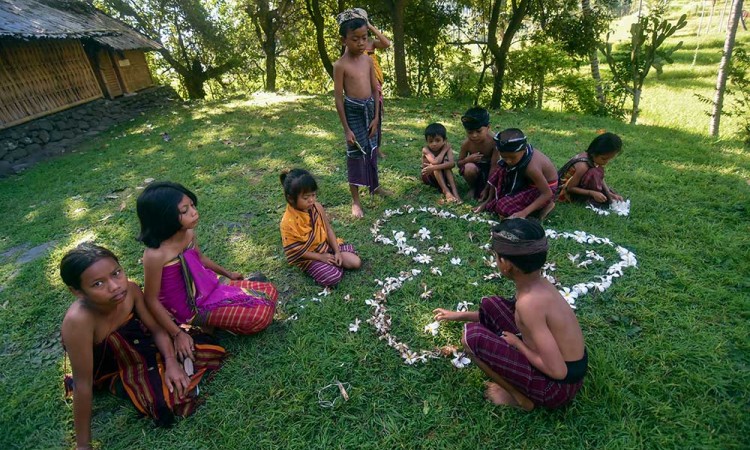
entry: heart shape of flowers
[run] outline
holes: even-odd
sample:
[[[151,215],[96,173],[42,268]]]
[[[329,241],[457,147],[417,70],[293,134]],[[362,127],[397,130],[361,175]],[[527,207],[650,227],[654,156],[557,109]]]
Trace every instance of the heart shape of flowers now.
[[[401,271],[398,276],[387,277],[383,280],[375,279],[378,289],[370,299],[365,300],[365,304],[371,307],[371,317],[366,321],[375,328],[380,340],[384,340],[391,347],[397,350],[406,364],[413,364],[433,358],[455,356],[452,361],[454,366],[461,368],[467,364],[467,360],[460,354],[456,354],[454,347],[448,346],[426,350],[415,351],[391,332],[392,321],[386,302],[388,296],[402,288],[404,284],[418,277],[423,273],[423,269],[413,268],[411,270]],[[582,244],[597,244],[613,248],[619,256],[619,261],[608,267],[605,274],[597,277],[597,281],[582,282],[569,286],[564,286],[555,279],[556,262],[549,262],[542,268],[542,275],[558,287],[560,293],[573,309],[577,299],[594,291],[603,292],[610,287],[615,279],[622,276],[626,267],[637,267],[637,259],[631,251],[614,243],[610,239],[598,237],[581,231],[569,232],[560,232],[547,228],[546,233],[549,240],[570,239]],[[385,211],[382,217],[374,222],[371,232],[375,242],[394,247],[397,253],[411,258],[415,263],[430,266],[435,262],[431,253],[448,254],[454,250],[449,243],[439,246],[430,246],[426,252],[422,253],[410,243],[406,231],[392,230],[390,234],[382,234],[381,230],[392,217],[423,213],[444,219],[483,223],[491,226],[498,223],[479,216],[466,214],[458,216],[448,211],[430,207],[415,208],[405,204],[402,208]],[[587,250],[584,254],[566,255],[573,265],[584,268],[596,262],[603,262],[605,258],[593,250]],[[433,233],[424,226],[411,238],[416,242],[433,241]],[[484,265],[495,270],[495,260],[491,254],[490,243],[486,243],[479,246],[490,255],[483,257]],[[433,322],[424,326],[424,332],[437,335],[440,322]],[[424,293],[420,297],[425,300],[431,298],[432,293],[423,282]],[[462,259],[454,256],[449,259],[452,266],[462,266]],[[482,277],[487,280],[501,277],[500,273],[494,271]],[[457,310],[466,310],[471,303],[463,301],[457,305]],[[429,270],[434,275],[442,275],[441,267],[433,266]],[[443,237],[435,233],[434,240],[439,240]],[[416,216],[411,222],[416,223]]]

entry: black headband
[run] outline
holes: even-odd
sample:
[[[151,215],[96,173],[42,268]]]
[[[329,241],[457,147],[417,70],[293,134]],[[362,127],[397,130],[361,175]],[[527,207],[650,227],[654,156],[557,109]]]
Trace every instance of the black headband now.
[[[548,241],[546,236],[540,239],[532,240],[523,240],[506,231],[491,232],[492,242],[492,248],[499,256],[518,256],[542,253],[548,251]]]

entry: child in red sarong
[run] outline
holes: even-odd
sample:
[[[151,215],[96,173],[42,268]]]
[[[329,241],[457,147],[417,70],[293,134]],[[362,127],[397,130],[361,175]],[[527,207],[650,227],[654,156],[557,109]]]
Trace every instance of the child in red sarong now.
[[[554,194],[557,189],[558,180],[555,166],[547,156],[527,143],[527,138],[521,130],[514,128],[509,128],[497,134],[494,138],[501,160],[498,164],[499,168],[490,175],[486,189],[488,199],[476,208],[475,212],[487,211],[495,213],[502,218],[525,218],[533,213],[543,219],[554,207]]]
[[[556,408],[570,403],[581,388],[587,369],[588,357],[581,329],[573,311],[554,286],[541,275],[541,269],[546,260],[548,246],[545,232],[538,223],[524,219],[508,219],[495,226],[492,231],[492,247],[496,256],[496,263],[503,276],[513,280],[517,293],[509,299],[498,297],[483,298],[478,311],[460,312],[439,308],[434,311],[436,320],[466,321],[462,342],[471,359],[492,381],[486,383],[486,397],[495,404],[512,405],[529,411],[536,406]]]
[[[219,328],[238,334],[254,334],[266,328],[272,321],[278,295],[276,288],[261,275],[255,279],[244,279],[241,273],[227,270],[202,253],[199,248],[195,229],[199,222],[196,195],[181,184],[169,182],[152,182],[137,199],[137,213],[142,228],[138,238],[146,247],[143,254],[144,282],[144,292],[146,303],[155,319],[173,338],[177,355],[181,358],[191,358],[193,344],[191,336],[175,323],[203,327],[208,329]]]
[[[141,290],[135,283],[129,282],[116,256],[110,250],[85,242],[67,253],[60,262],[60,276],[77,299],[69,308],[62,322],[62,339],[72,366],[72,378],[66,377],[66,388],[72,390],[74,423],[77,448],[90,448],[93,388],[108,388],[113,393],[129,398],[140,413],[151,418],[160,426],[171,425],[175,415],[186,417],[193,412],[198,402],[197,386],[203,377],[221,366],[226,352],[207,335],[190,330],[195,342],[193,356],[189,365],[177,361],[170,336],[157,322],[146,307]]]
[[[567,162],[558,172],[560,190],[557,199],[562,202],[587,202],[597,207],[606,207],[613,201],[623,201],[622,197],[613,191],[604,181],[604,167],[622,151],[622,139],[614,133],[607,132],[596,137],[591,143],[585,153],[578,154]]]

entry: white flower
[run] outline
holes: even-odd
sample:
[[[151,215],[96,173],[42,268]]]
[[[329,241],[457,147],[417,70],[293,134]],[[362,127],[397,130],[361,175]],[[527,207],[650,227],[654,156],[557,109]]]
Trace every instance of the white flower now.
[[[442,276],[442,271],[437,267],[432,267],[431,269],[431,273],[437,275]]]
[[[421,270],[417,269],[411,269],[411,272],[412,276],[416,276],[420,274],[421,272]]]
[[[578,297],[578,293],[575,291],[571,291],[571,289],[566,287],[559,291],[560,295],[564,298],[569,305],[573,305],[574,304],[577,297]]]
[[[427,290],[425,286],[425,290],[421,295],[420,293],[420,298],[423,299],[427,299],[431,298],[433,290]]]
[[[600,255],[596,252],[592,250],[588,250],[590,251],[586,251],[586,257],[598,261],[603,261],[606,259]]]
[[[430,255],[424,254],[419,254],[413,258],[414,261],[420,263],[424,264],[428,264],[432,262],[432,258]]]
[[[581,262],[576,266],[579,267],[586,267],[594,261],[590,259],[588,259]]]
[[[461,301],[463,302],[459,302],[455,311],[462,312],[468,311],[470,305],[472,305],[474,304],[467,301]]]
[[[630,199],[623,201],[612,201],[609,208],[619,216],[628,216],[630,211]]]
[[[344,300],[348,302],[351,301],[351,294],[348,294],[344,296]]]
[[[317,295],[324,297],[326,297],[330,295],[331,293],[331,289],[330,287],[326,287],[322,290],[324,291],[319,292]]]
[[[378,307],[379,305],[380,304],[376,301],[372,299],[368,299],[364,301],[366,305],[374,307]]]
[[[470,359],[466,357],[464,353],[453,352],[454,356],[454,357],[451,361],[452,364],[456,367],[460,369],[465,367],[466,366],[471,363]]]
[[[296,313],[286,318],[283,322],[292,321],[298,320],[298,314]]]
[[[451,264],[456,265],[460,265],[461,263],[461,258],[455,257],[456,258],[451,258]]]
[[[418,355],[412,351],[407,349],[406,351],[402,353],[402,359],[403,357],[405,363],[409,365],[411,365],[418,361]]]
[[[453,250],[450,244],[446,244],[437,248],[437,252],[440,253],[445,254],[450,252]]]
[[[549,271],[551,272],[556,270],[556,263],[552,262],[550,263],[545,263],[543,267],[542,268],[543,271]]]
[[[395,240],[397,244],[402,244],[406,242],[405,232],[401,231],[396,232],[398,231],[393,230],[392,232]]]
[[[361,323],[361,320],[357,318],[355,318],[355,322],[350,324],[349,325],[349,331],[352,332],[357,332]]]
[[[429,324],[424,327],[424,332],[426,333],[430,333],[434,336],[438,335],[438,330],[440,326],[440,322],[436,321]]]
[[[400,247],[399,245],[399,250],[397,253],[403,254],[407,256],[418,251],[415,247],[407,245],[401,245]]]
[[[484,276],[484,280],[488,281],[497,278],[501,278],[502,276],[503,275],[499,272],[495,272]]]
[[[483,262],[485,266],[491,267],[495,267],[496,263],[495,258],[491,256],[485,256],[487,257],[483,257]]]
[[[423,227],[419,229],[418,234],[419,236],[422,241],[427,240],[429,240],[431,232],[427,229],[424,227]]]
[[[576,261],[580,256],[580,254],[573,255],[569,253],[568,252],[567,258],[573,263],[577,262]]]
[[[474,281],[476,282],[472,282],[469,284],[472,284],[474,286],[478,286],[478,282]]]

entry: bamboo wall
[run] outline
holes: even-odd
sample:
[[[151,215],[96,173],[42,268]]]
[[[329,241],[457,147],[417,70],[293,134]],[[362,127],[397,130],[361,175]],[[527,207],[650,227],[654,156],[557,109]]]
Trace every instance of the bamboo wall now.
[[[112,59],[108,50],[101,48],[97,53],[97,64],[101,79],[107,91],[109,98],[114,98],[123,94],[123,90],[114,67]]]
[[[0,129],[4,128],[101,97],[102,93],[80,42],[76,40],[68,40],[20,41],[4,39],[0,41]]]
[[[122,52],[113,52],[115,67],[119,71],[123,85],[123,91],[130,93],[144,89],[153,85],[150,71],[143,51],[139,50],[127,50]]]

